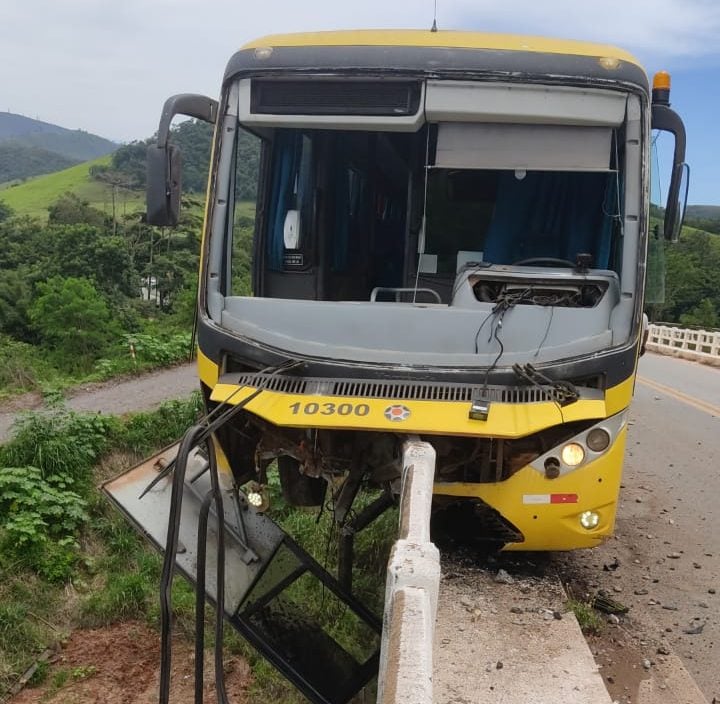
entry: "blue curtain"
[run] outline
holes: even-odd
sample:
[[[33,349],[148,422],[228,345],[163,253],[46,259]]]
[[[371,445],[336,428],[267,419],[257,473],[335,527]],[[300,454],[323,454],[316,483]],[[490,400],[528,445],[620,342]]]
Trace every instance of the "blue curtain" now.
[[[484,259],[490,263],[506,264],[533,257],[553,257],[575,261],[577,253],[590,253],[593,257],[593,268],[608,268],[612,235],[612,216],[605,214],[617,211],[615,176],[611,173],[528,172],[522,180],[517,179],[513,171],[503,171],[500,176],[494,215],[486,236],[484,246]]]
[[[283,267],[284,243],[284,224],[287,211],[294,207],[294,186],[298,171],[302,147],[302,136],[294,132],[281,132],[276,135],[274,145],[273,170],[269,211],[268,264],[271,270],[280,271]]]

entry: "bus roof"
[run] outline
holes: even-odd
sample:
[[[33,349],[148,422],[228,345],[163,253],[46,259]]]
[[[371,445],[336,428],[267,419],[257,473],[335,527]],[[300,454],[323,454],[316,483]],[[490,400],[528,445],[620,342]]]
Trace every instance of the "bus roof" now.
[[[537,80],[565,84],[595,85],[630,84],[649,94],[649,81],[643,67],[630,53],[610,45],[530,36],[451,31],[407,30],[347,30],[275,35],[263,37],[246,44],[230,60],[225,71],[225,81],[242,74],[319,72],[395,74],[452,78],[478,78],[484,75],[511,80]]]
[[[572,40],[547,38],[538,36],[461,31],[397,30],[366,30],[326,31],[269,35],[247,43],[241,49],[254,49],[260,47],[354,46],[436,47],[441,48],[476,49],[545,53],[606,58],[632,63],[642,68],[639,61],[629,52],[611,45]]]

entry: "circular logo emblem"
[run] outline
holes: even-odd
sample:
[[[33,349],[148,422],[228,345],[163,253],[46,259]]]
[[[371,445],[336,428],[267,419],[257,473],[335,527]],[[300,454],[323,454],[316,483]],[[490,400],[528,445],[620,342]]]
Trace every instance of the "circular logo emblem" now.
[[[390,421],[398,422],[403,421],[410,417],[411,413],[410,409],[403,405],[391,405],[385,409],[384,414],[386,418]]]

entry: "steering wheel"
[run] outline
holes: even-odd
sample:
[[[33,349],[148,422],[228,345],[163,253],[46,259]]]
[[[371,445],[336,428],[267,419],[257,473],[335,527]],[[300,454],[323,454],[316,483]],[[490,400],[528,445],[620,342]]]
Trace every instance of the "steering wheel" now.
[[[513,266],[534,265],[545,266],[560,266],[574,268],[578,265],[576,263],[566,259],[549,257],[533,257],[516,261],[511,264]]]

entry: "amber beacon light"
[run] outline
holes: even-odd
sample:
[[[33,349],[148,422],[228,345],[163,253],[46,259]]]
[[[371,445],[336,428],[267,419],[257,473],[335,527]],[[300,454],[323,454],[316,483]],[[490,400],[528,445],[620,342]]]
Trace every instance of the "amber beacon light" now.
[[[665,71],[659,71],[653,76],[652,101],[655,104],[670,106],[670,97],[671,77],[669,73]]]

